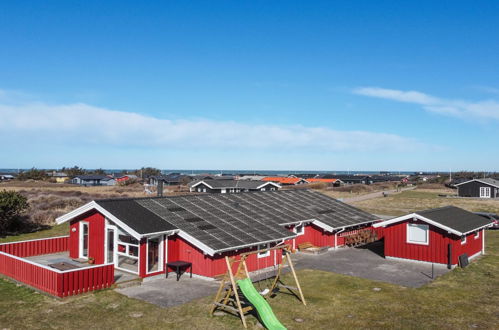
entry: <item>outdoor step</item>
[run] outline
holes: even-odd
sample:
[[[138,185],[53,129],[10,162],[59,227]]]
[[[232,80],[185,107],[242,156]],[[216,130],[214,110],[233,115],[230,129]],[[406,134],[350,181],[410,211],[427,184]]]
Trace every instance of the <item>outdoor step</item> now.
[[[140,286],[142,283],[142,279],[132,279],[134,280],[125,281],[116,283],[116,287],[121,289],[124,288],[132,287],[136,286]]]

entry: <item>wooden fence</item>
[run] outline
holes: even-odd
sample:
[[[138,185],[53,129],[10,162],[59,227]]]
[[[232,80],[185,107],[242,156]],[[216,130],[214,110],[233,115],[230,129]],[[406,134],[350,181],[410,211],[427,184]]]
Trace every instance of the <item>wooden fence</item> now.
[[[22,257],[62,252],[68,250],[68,236],[53,238],[0,244],[0,273],[20,282],[24,283],[34,288],[48,293],[55,296],[64,297],[105,288],[110,287],[114,282],[114,264],[109,264],[97,265],[64,271],[62,271],[24,259]]]
[[[0,252],[4,252],[8,254],[20,257],[27,257],[46,254],[56,253],[61,252],[68,251],[69,247],[69,236],[60,236],[58,237],[48,238],[14,242],[0,244]]]

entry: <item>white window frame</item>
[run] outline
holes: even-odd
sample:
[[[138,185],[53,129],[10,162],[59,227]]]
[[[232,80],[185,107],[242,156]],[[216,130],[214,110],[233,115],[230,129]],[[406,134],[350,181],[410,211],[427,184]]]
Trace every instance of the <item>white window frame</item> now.
[[[162,272],[164,268],[163,268],[165,263],[164,260],[164,235],[162,235],[158,237],[151,237],[146,239],[146,274],[150,274],[160,272]],[[156,239],[154,238],[159,238],[159,244],[158,248],[159,252],[158,261],[158,269],[153,271],[149,272],[149,239]]]
[[[479,190],[480,190],[479,192],[480,198],[491,198],[491,188],[489,187],[480,187]]]
[[[297,224],[299,225],[295,225],[293,229],[293,233],[297,234],[297,236],[300,236],[305,234],[305,228],[304,224]],[[296,229],[299,227],[301,227],[301,230],[299,231]]]
[[[270,256],[270,250],[266,251],[262,253],[260,251],[257,255],[258,258],[262,258]],[[269,244],[260,244],[262,245],[258,245],[258,250],[268,249],[269,248]]]
[[[119,228],[116,234],[115,257],[115,268],[129,273],[136,274],[140,274],[141,265],[140,254],[140,240],[138,240],[138,244],[127,243],[119,240],[120,231],[124,235],[132,236]],[[128,258],[137,260],[137,272],[124,268],[119,267],[119,256],[128,257]],[[130,246],[137,247],[138,256],[129,255]],[[125,251],[121,253],[118,249],[118,245],[125,245]]]
[[[89,222],[85,221],[80,221],[79,226],[79,258],[83,259],[87,259],[89,258],[88,253],[89,255],[90,241]],[[83,248],[84,250],[83,243],[83,232],[84,234],[83,228],[86,224],[87,228],[87,235],[88,239],[87,248],[87,254],[85,257],[83,254]]]
[[[430,230],[429,225],[425,224],[411,223],[407,223],[406,230],[406,243],[410,244],[425,245],[429,245],[429,234]],[[411,227],[414,227],[425,228],[426,232],[426,242],[412,241],[409,237],[409,231]]]
[[[477,231],[474,236],[474,239],[479,239],[480,237],[480,231]]]
[[[467,240],[467,236],[466,235],[462,235],[464,236],[461,236],[461,245],[462,245],[466,244]]]
[[[118,230],[117,226],[105,224],[105,240],[104,245],[105,259],[105,263],[111,263],[108,259],[108,230],[113,230],[114,239],[113,256],[113,263],[116,267],[117,263],[117,256],[116,254],[117,250]],[[106,221],[108,222],[107,218]]]

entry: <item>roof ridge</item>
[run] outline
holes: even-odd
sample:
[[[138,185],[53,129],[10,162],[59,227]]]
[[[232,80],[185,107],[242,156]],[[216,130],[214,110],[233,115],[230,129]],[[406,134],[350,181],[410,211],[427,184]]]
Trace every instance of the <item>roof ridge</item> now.
[[[187,193],[184,195],[165,196],[131,197],[108,198],[100,199],[95,199],[94,202],[107,201],[119,201],[136,200],[159,199],[165,198],[166,199],[172,199],[185,197],[194,196],[200,197],[205,196],[220,195],[218,194],[196,193]],[[257,193],[261,194],[266,193],[271,193],[275,194],[280,193],[284,193],[298,191],[314,191],[311,189],[306,188],[304,189],[297,189],[266,191],[256,191],[244,192],[244,194],[253,193]],[[223,195],[225,194],[220,194]]]

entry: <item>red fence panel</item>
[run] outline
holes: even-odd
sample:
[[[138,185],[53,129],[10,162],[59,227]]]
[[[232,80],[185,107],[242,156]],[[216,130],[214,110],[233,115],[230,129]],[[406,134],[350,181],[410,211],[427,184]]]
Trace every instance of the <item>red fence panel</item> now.
[[[9,255],[5,253],[0,252],[0,273],[10,277],[17,281],[25,283],[35,288],[53,295],[58,295],[58,273],[53,270],[22,259],[18,257]]]
[[[105,265],[100,265],[60,272],[61,280],[61,284],[59,288],[58,296],[63,297],[75,295],[86,292],[107,288],[114,284],[114,264],[107,264]]]
[[[24,283],[32,287],[55,296],[64,297],[105,288],[107,288],[114,284],[114,264],[96,265],[72,270],[62,271],[32,262],[23,258],[0,251],[0,273],[20,282]],[[27,253],[25,249],[29,249],[37,245],[31,245],[19,245],[15,247],[7,246],[10,251],[15,251],[22,254]],[[51,242],[48,246],[49,251],[53,251],[54,247]],[[59,240],[60,247],[67,247],[67,242],[62,244]]]
[[[5,252],[5,253],[19,257],[27,257],[46,254],[56,253],[61,252],[68,251],[69,247],[69,236],[62,236],[58,237],[38,239],[25,241],[6,243],[0,244],[0,252]]]

